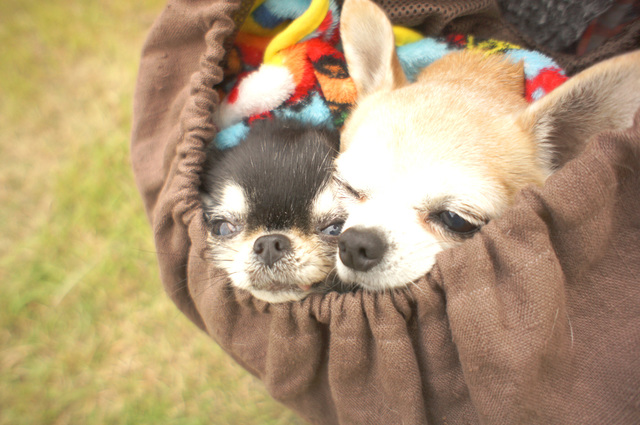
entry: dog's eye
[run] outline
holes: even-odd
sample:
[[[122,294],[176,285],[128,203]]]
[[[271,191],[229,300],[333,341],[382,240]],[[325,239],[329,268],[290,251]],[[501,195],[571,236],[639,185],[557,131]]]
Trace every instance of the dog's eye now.
[[[341,233],[344,223],[344,221],[338,221],[340,222],[335,222],[324,228],[320,230],[321,233],[325,235],[332,236],[337,236]]]
[[[446,227],[450,230],[456,233],[463,234],[469,234],[474,232],[478,230],[480,227],[476,225],[469,222],[454,212],[450,211],[443,211],[438,214],[439,218]]]
[[[240,226],[237,226],[227,221],[221,220],[213,222],[212,229],[212,233],[217,236],[229,236],[241,230]]]

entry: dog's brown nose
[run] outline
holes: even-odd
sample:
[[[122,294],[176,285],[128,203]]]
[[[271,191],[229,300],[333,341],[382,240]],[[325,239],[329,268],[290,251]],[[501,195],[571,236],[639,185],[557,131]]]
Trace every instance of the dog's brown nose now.
[[[387,244],[384,237],[375,229],[357,226],[348,229],[340,235],[338,243],[339,249],[339,256],[343,264],[348,267],[358,271],[368,271],[381,261],[387,249]]]
[[[283,257],[288,252],[291,250],[291,242],[289,238],[281,234],[273,234],[259,237],[254,243],[253,250],[267,266],[271,266]]]

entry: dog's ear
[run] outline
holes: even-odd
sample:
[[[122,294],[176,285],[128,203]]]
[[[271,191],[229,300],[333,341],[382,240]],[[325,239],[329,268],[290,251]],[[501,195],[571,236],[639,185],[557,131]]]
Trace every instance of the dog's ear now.
[[[359,98],[378,91],[390,90],[405,85],[407,81],[396,54],[392,24],[382,10],[370,0],[345,0],[340,21],[340,30],[344,51],[349,73],[356,86]]]
[[[640,105],[640,50],[604,61],[585,70],[570,79],[562,85],[525,109],[518,117],[518,121],[522,128],[531,133],[539,144],[542,152],[541,159],[545,166],[552,169],[563,164],[580,152],[589,138],[602,131],[628,128],[632,125],[634,116]]]

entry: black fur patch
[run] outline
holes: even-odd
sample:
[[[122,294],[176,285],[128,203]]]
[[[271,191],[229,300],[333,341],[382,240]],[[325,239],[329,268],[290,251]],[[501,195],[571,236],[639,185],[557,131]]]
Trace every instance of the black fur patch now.
[[[211,153],[205,166],[204,190],[214,198],[214,202],[220,202],[223,189],[227,182],[233,182],[243,188],[249,207],[246,224],[248,231],[263,227],[271,231],[287,229],[295,227],[304,232],[314,231],[311,213],[312,202],[317,194],[330,181],[334,159],[339,145],[339,135],[337,131],[304,125],[294,121],[272,120],[263,120],[253,124],[248,136],[240,145],[222,153],[216,152]]]

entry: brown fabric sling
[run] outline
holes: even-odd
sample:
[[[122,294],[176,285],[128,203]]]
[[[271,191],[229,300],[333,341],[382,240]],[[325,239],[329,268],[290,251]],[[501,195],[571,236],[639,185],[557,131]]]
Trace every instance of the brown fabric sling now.
[[[475,237],[459,247],[440,253],[434,272],[407,289],[385,294],[342,294],[314,295],[299,303],[268,305],[228,286],[225,277],[205,261],[205,230],[198,196],[199,176],[204,158],[204,146],[216,133],[210,117],[219,100],[212,87],[221,80],[224,46],[248,7],[238,2],[171,0],[152,28],[143,51],[135,98],[131,153],[135,176],[154,232],[162,280],[166,290],[179,309],[223,347],[236,361],[263,381],[271,394],[313,424],[449,424],[472,423],[503,424],[640,424],[640,138],[640,113],[632,130],[597,134],[582,154],[551,178],[543,189],[528,188],[521,193],[515,206],[503,217],[490,223]],[[411,24],[427,32],[460,31],[526,43],[512,28],[502,22],[493,0],[382,2],[398,23]],[[623,37],[588,58],[564,58],[574,72],[595,61],[638,45],[638,30],[633,44]],[[401,13],[400,3],[415,8]]]

